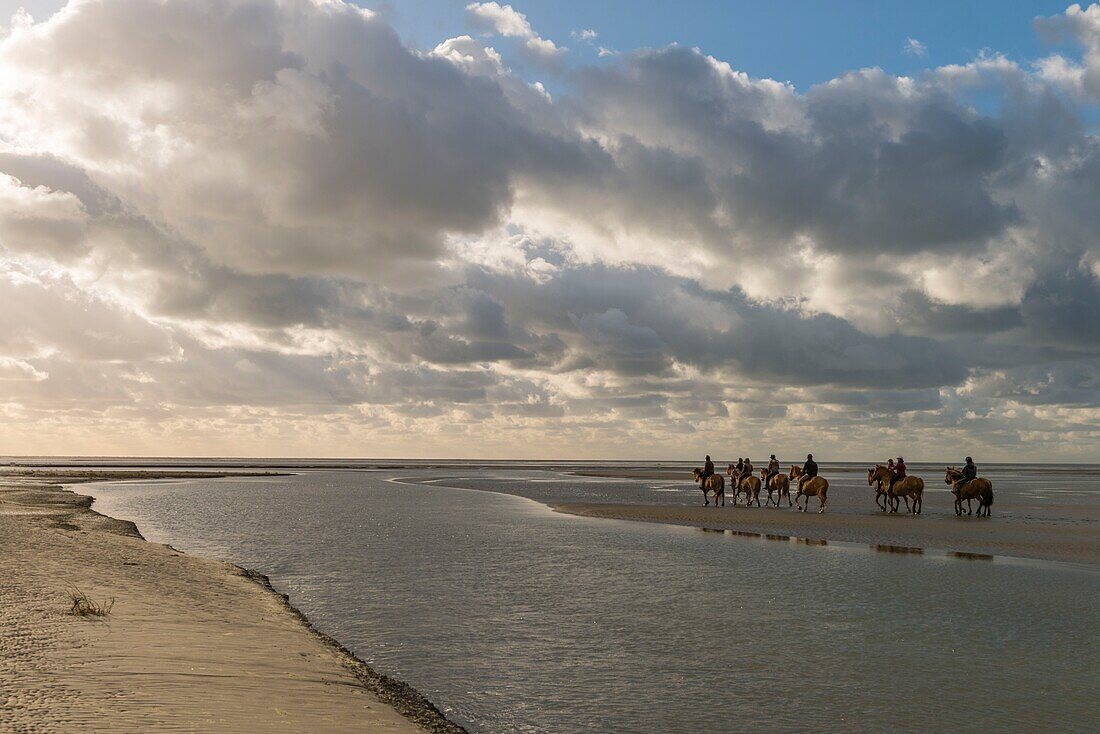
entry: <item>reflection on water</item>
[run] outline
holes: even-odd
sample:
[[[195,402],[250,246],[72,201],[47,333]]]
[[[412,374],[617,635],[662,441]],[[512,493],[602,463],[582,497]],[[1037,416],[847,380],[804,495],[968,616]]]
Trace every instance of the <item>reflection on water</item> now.
[[[873,544],[869,546],[877,552],[903,554],[924,554],[924,548],[903,546],[884,544]]]
[[[949,553],[950,556],[957,558],[971,560],[981,560],[990,561],[994,560],[994,556],[989,554],[976,553],[968,552],[954,551]]]
[[[862,548],[802,538],[786,543],[728,542],[692,529],[561,515],[515,496],[386,483],[382,474],[319,472],[273,480],[227,480],[97,487],[97,510],[136,521],[150,539],[266,572],[316,624],[381,670],[413,684],[455,719],[483,732],[606,732],[1084,730],[1094,728],[1100,573],[1068,564],[1008,563],[996,559],[978,569],[943,555],[881,554]],[[981,643],[973,643],[951,622],[981,614]],[[893,680],[904,670],[904,694],[890,695],[882,681]],[[958,681],[982,681],[979,691]]]

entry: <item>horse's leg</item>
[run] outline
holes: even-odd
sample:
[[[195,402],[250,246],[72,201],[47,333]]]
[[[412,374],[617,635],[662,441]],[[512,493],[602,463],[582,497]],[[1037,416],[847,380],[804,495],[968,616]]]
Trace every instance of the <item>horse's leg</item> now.
[[[968,498],[967,501],[967,512],[968,516],[973,514],[972,509],[972,498]]]
[[[907,513],[912,513],[908,496],[906,495],[904,498],[907,509]]]
[[[961,509],[961,500],[957,497],[955,501],[955,507],[956,515],[959,516],[962,514]]]
[[[820,506],[819,509],[819,514],[824,513],[827,503],[827,497],[824,495],[819,495]]]

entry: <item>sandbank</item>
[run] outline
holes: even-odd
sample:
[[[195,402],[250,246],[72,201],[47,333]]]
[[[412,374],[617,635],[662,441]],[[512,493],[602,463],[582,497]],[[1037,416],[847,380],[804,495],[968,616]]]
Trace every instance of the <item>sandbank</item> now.
[[[185,555],[168,546],[146,542],[132,523],[112,519],[90,510],[92,499],[63,489],[55,482],[168,477],[170,472],[6,472],[0,478],[0,695],[0,730],[19,732],[131,731],[396,732],[462,732],[410,686],[379,674],[311,626],[263,576],[226,563]],[[69,615],[71,590],[83,591],[94,600],[115,600],[110,614],[102,617]]]
[[[792,509],[625,504],[607,503],[564,503],[551,505],[557,512],[599,518],[664,523],[786,538],[862,543],[878,550],[931,549],[975,555],[997,555],[1094,564],[1100,563],[1100,535],[1093,526],[1048,522],[998,522],[996,517],[986,519],[973,516],[911,516],[903,514],[865,514],[817,513],[816,500],[812,500],[810,513],[801,513]]]

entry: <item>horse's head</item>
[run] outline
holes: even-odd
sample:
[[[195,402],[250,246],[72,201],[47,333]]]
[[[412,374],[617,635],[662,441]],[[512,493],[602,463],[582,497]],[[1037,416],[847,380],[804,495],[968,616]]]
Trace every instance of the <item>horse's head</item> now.
[[[801,469],[796,465],[792,465],[788,475],[789,479],[797,479],[801,473]]]
[[[961,477],[961,472],[954,467],[947,467],[945,474],[945,478],[944,480],[945,484],[951,484],[955,481]]]
[[[882,472],[884,468],[882,465],[877,464],[872,468],[868,469],[868,477],[867,482],[869,486],[873,484]]]
[[[698,482],[702,475],[702,470],[697,467],[693,469],[693,475],[694,481]]]

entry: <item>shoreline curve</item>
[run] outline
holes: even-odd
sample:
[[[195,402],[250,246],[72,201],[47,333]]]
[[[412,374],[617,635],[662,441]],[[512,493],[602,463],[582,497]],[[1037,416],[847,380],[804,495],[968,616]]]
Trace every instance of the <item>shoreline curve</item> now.
[[[278,613],[288,615],[285,620],[257,617],[256,628],[278,625],[283,636],[293,638],[294,629],[316,643],[301,643],[311,656],[309,663],[300,662],[289,649],[281,661],[288,670],[299,664],[299,673],[284,673],[304,684],[313,684],[312,690],[339,698],[343,689],[362,690],[345,708],[361,707],[378,718],[374,723],[387,731],[415,730],[441,734],[462,734],[468,730],[450,719],[412,685],[377,671],[334,638],[318,629],[264,573],[219,560],[185,554],[169,545],[148,541],[134,522],[111,517],[93,509],[95,498],[66,487],[91,482],[184,478],[212,478],[258,474],[233,471],[190,474],[183,478],[170,472],[143,471],[139,472],[49,472],[37,476],[29,472],[0,473],[0,527],[7,531],[5,538],[16,542],[22,534],[25,553],[0,553],[0,569],[26,572],[26,583],[20,588],[20,573],[9,573],[7,583],[13,586],[15,603],[1,612],[9,629],[16,628],[7,640],[0,639],[0,672],[27,686],[27,691],[13,689],[0,721],[10,716],[16,731],[29,721],[34,730],[51,731],[50,722],[72,722],[74,716],[87,717],[87,711],[72,712],[70,708],[81,709],[80,692],[61,680],[46,684],[32,677],[51,666],[50,654],[64,661],[66,649],[89,649],[88,639],[104,632],[96,627],[66,627],[59,608],[41,609],[41,601],[30,608],[32,619],[17,618],[28,609],[18,603],[32,597],[59,596],[58,588],[26,588],[43,584],[41,551],[27,540],[48,544],[55,539],[41,537],[54,531],[62,534],[58,537],[87,545],[110,545],[110,536],[140,541],[141,546],[128,546],[125,567],[164,564],[163,555],[186,558],[195,569],[189,570],[225,590],[226,580],[216,572],[219,566],[273,601]],[[120,585],[118,578],[102,580],[103,568],[91,569],[94,580],[84,579],[76,583],[113,588]],[[312,647],[318,642],[339,668],[330,670]],[[320,717],[312,724],[314,730],[345,730]],[[110,666],[116,662],[107,651],[91,662]],[[240,676],[272,675],[270,670],[245,670],[243,661]],[[266,703],[281,716],[288,714],[278,705],[291,706],[273,698]],[[370,724],[366,719],[343,720],[357,731]],[[117,611],[103,619],[109,636],[120,634],[110,628]],[[104,708],[99,725],[113,720],[117,712]],[[369,695],[395,713],[387,714],[362,696]],[[229,604],[256,600],[233,598],[233,587],[227,590]],[[171,671],[157,669],[149,678],[167,677]],[[54,558],[49,561],[66,572],[65,561]],[[59,632],[76,636],[76,642],[61,638]],[[211,636],[227,632],[211,629],[202,631]],[[78,565],[71,577],[89,570]],[[58,643],[62,650],[49,650],[50,643]],[[211,717],[226,713],[202,711]],[[174,615],[173,609],[165,609],[162,615]],[[213,689],[221,684],[213,682],[204,684]],[[232,667],[232,662],[219,661],[219,665]],[[204,675],[210,680],[225,676]],[[201,701],[201,706],[210,707],[209,701]],[[94,719],[82,719],[95,726]],[[244,636],[250,630],[238,629]],[[307,652],[297,652],[304,659]],[[287,621],[293,629],[284,628]],[[273,654],[278,659],[281,649]]]

